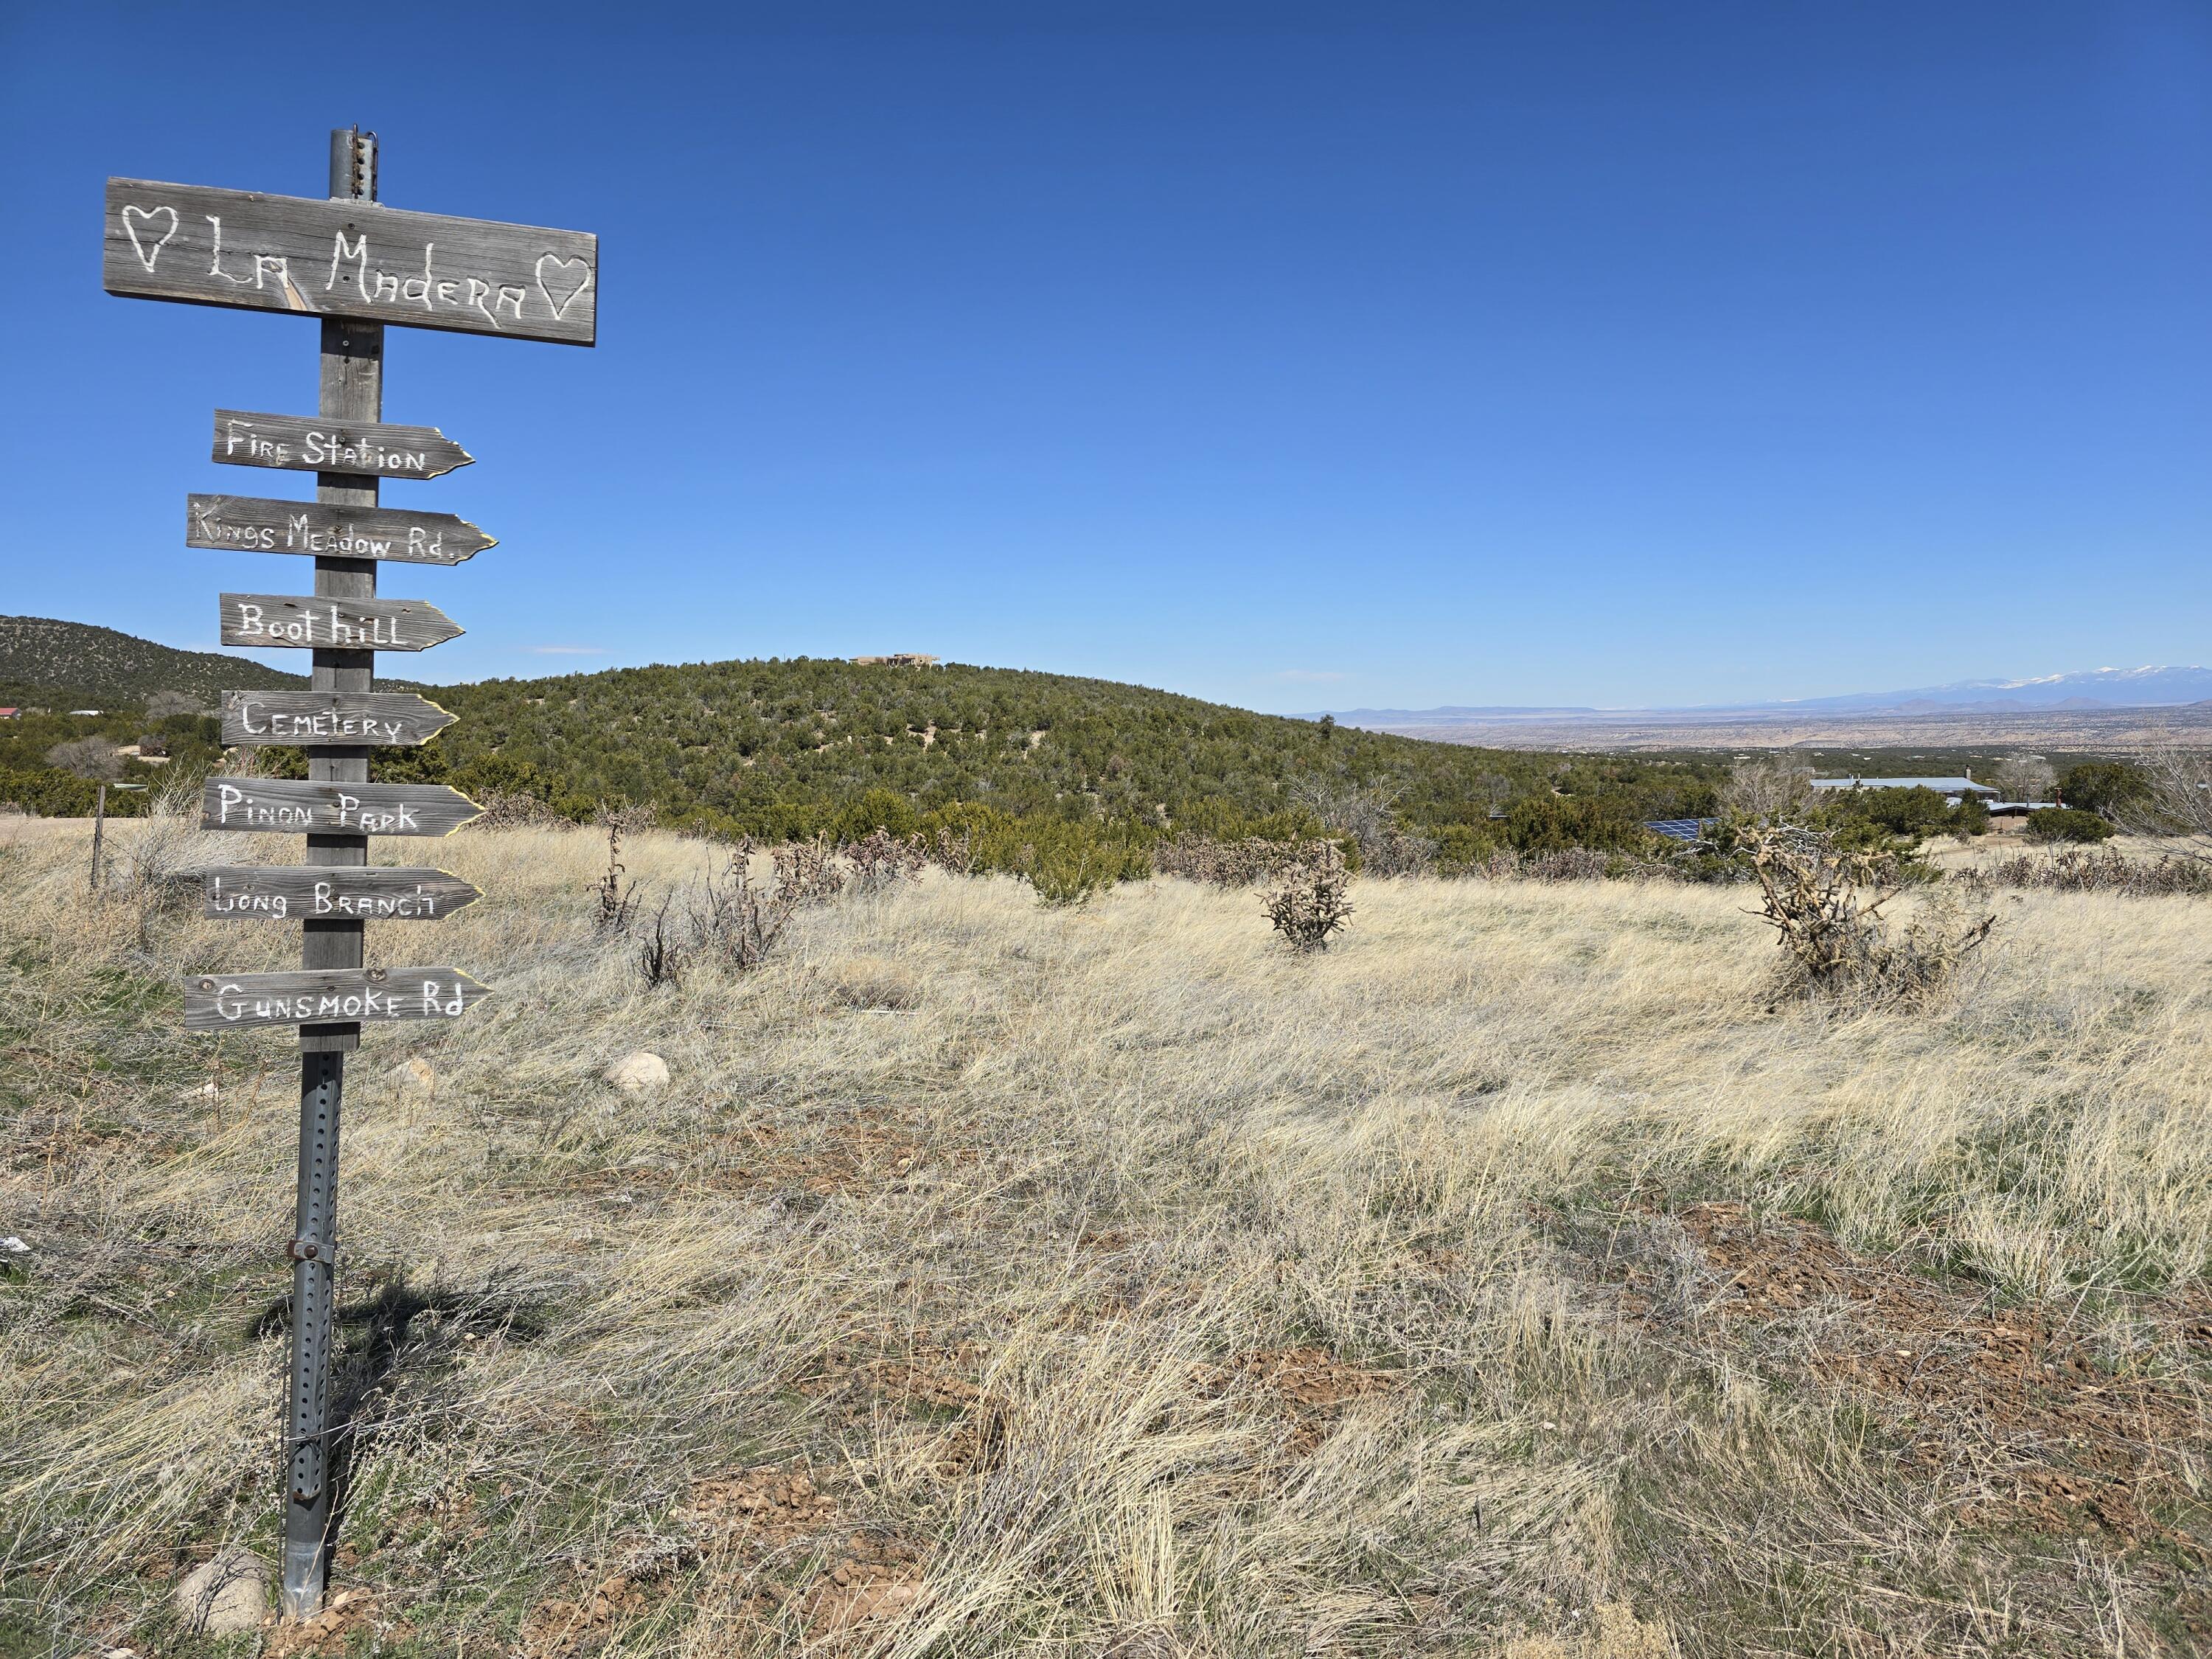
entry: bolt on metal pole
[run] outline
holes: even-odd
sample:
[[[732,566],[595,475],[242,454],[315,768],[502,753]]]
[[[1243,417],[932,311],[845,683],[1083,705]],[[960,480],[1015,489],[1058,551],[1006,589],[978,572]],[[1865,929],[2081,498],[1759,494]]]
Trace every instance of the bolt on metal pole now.
[[[330,1553],[331,1436],[328,1390],[335,1298],[337,1176],[345,1053],[358,1047],[359,1024],[329,1024],[301,1027],[298,1192],[293,1243],[292,1357],[284,1490],[285,1538],[280,1604],[286,1617],[306,1620],[320,1610],[325,1590]],[[322,323],[319,415],[334,421],[373,422],[381,418],[383,326],[375,323],[327,319]],[[331,199],[376,199],[376,139],[349,127],[331,133],[329,193]],[[358,968],[363,963],[364,928],[360,921],[307,920],[303,926],[302,964],[305,968]],[[312,686],[319,691],[367,692],[373,687],[374,652],[316,648]],[[330,599],[374,599],[377,582],[374,561],[318,556],[314,592]],[[310,778],[335,782],[367,782],[369,750],[366,747],[319,750],[310,761]],[[309,835],[306,863],[329,866],[365,866],[368,848],[365,835]],[[358,507],[378,505],[376,477],[320,472],[317,500]]]

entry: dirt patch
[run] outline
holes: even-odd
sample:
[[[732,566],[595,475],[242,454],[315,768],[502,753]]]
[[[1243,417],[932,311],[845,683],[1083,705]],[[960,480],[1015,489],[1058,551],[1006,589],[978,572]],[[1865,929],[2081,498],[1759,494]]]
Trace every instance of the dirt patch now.
[[[2212,1517],[2189,1477],[2212,1453],[2204,1391],[2186,1376],[2106,1364],[2079,1334],[2047,1328],[2034,1311],[1999,1307],[1985,1298],[1844,1250],[1820,1229],[1799,1221],[1753,1218],[1743,1205],[1708,1202],[1674,1213],[1713,1270],[1728,1275],[1725,1291],[1707,1311],[1722,1321],[1790,1321],[1796,1368],[1882,1405],[1911,1437],[1908,1460],[1929,1470],[1966,1471],[1980,1492],[1961,1508],[1969,1524],[2020,1525],[2063,1535],[2098,1528],[2127,1546],[2170,1546],[2196,1559],[2212,1545]],[[2157,1323],[2185,1347],[2208,1345],[2212,1320],[2185,1304],[2168,1304]],[[1852,1313],[1846,1320],[1802,1317],[1841,1303]],[[1632,1288],[1632,1308],[1649,1313],[1650,1298]]]
[[[1346,1408],[1357,1400],[1390,1391],[1400,1380],[1394,1375],[1352,1365],[1318,1346],[1255,1351],[1232,1357],[1224,1363],[1200,1367],[1194,1377],[1200,1394],[1212,1399],[1240,1395],[1284,1419],[1290,1428],[1289,1448],[1296,1455],[1308,1455],[1319,1446]]]
[[[857,1421],[889,1401],[915,1415],[956,1419],[939,1452],[933,1472],[942,1480],[957,1480],[990,1467],[1005,1448],[1009,1413],[1006,1403],[987,1393],[978,1382],[986,1350],[975,1342],[963,1342],[948,1346],[921,1345],[900,1353],[870,1357],[829,1356],[817,1372],[798,1383],[802,1391],[824,1400],[845,1421]]]
[[[836,1523],[836,1505],[805,1474],[763,1467],[730,1476],[696,1483],[671,1516],[687,1540],[704,1555],[778,1546],[817,1534]]]
[[[343,1654],[357,1634],[375,1626],[374,1595],[363,1589],[339,1589],[331,1595],[323,1610],[309,1620],[297,1622],[282,1621],[272,1615],[264,1626],[263,1642],[259,1650],[262,1659],[313,1659]],[[386,1642],[404,1641],[413,1633],[403,1625],[378,1626],[378,1634]]]

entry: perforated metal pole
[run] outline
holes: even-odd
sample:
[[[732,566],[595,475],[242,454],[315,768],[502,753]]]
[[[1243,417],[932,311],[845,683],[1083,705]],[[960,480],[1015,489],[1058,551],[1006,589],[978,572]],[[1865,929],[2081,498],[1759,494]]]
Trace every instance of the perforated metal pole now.
[[[331,1498],[328,1388],[335,1296],[337,1177],[345,1053],[358,1046],[358,1024],[302,1025],[298,1192],[293,1243],[292,1366],[288,1411],[282,1606],[286,1616],[303,1620],[319,1611],[326,1588]],[[322,322],[319,414],[335,422],[373,422],[381,419],[383,325],[345,319]],[[373,202],[377,193],[374,136],[342,128],[331,135],[329,195]],[[303,925],[303,968],[359,968],[364,960],[362,922],[307,920]],[[316,648],[311,684],[318,691],[365,692],[372,689],[373,652]],[[374,561],[318,556],[314,587],[319,598],[374,599],[377,585]],[[335,782],[366,782],[368,775],[368,749],[331,748],[314,751],[310,778]],[[366,836],[310,834],[305,857],[309,865],[358,866],[367,863]],[[379,484],[374,477],[319,473],[317,500],[354,507],[376,507]]]
[[[326,1581],[330,1510],[328,1389],[335,1283],[336,1182],[343,1091],[343,1053],[302,1054],[297,1201],[293,1245],[292,1348],[284,1490],[286,1519],[282,1601],[287,1617],[309,1618],[320,1608]]]

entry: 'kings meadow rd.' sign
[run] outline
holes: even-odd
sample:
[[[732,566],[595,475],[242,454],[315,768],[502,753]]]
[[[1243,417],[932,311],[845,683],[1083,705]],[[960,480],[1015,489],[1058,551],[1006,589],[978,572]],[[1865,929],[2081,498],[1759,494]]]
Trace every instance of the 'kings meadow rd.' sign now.
[[[358,198],[313,199],[125,179],[111,179],[107,186],[102,285],[112,295],[253,308],[586,345],[595,343],[598,249],[592,234],[400,210]]]

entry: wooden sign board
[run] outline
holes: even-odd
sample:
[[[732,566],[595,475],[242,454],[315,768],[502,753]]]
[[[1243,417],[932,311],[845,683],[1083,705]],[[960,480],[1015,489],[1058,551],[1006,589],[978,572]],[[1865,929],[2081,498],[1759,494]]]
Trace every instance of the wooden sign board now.
[[[442,836],[477,817],[484,809],[458,792],[442,785],[347,783],[213,776],[204,784],[202,830],[252,832]]]
[[[195,494],[188,496],[187,545],[194,547],[453,566],[497,544],[471,523],[453,515],[272,499]]]
[[[222,742],[227,746],[420,746],[458,718],[437,704],[410,692],[364,693],[279,690],[225,690],[222,695]]]
[[[446,872],[432,868],[332,866],[227,866],[205,867],[192,872],[204,884],[204,916],[211,919],[286,921],[324,920],[388,921],[441,921],[483,896],[473,885]]]
[[[394,210],[362,199],[314,199],[111,177],[106,186],[102,285],[118,295],[334,317],[589,346],[596,342],[597,239],[593,234]]]
[[[414,600],[342,599],[297,596],[224,593],[219,596],[221,641],[224,645],[265,647],[422,651],[460,635],[465,631],[433,605]]]
[[[219,410],[215,412],[212,459],[219,463],[294,471],[428,479],[472,464],[474,458],[434,428],[383,423],[343,423],[315,417],[270,415]]]
[[[487,988],[452,966],[355,968],[189,976],[183,981],[186,1030],[216,1031],[259,1026],[334,1023],[377,1024],[394,1020],[457,1018],[489,993]]]

